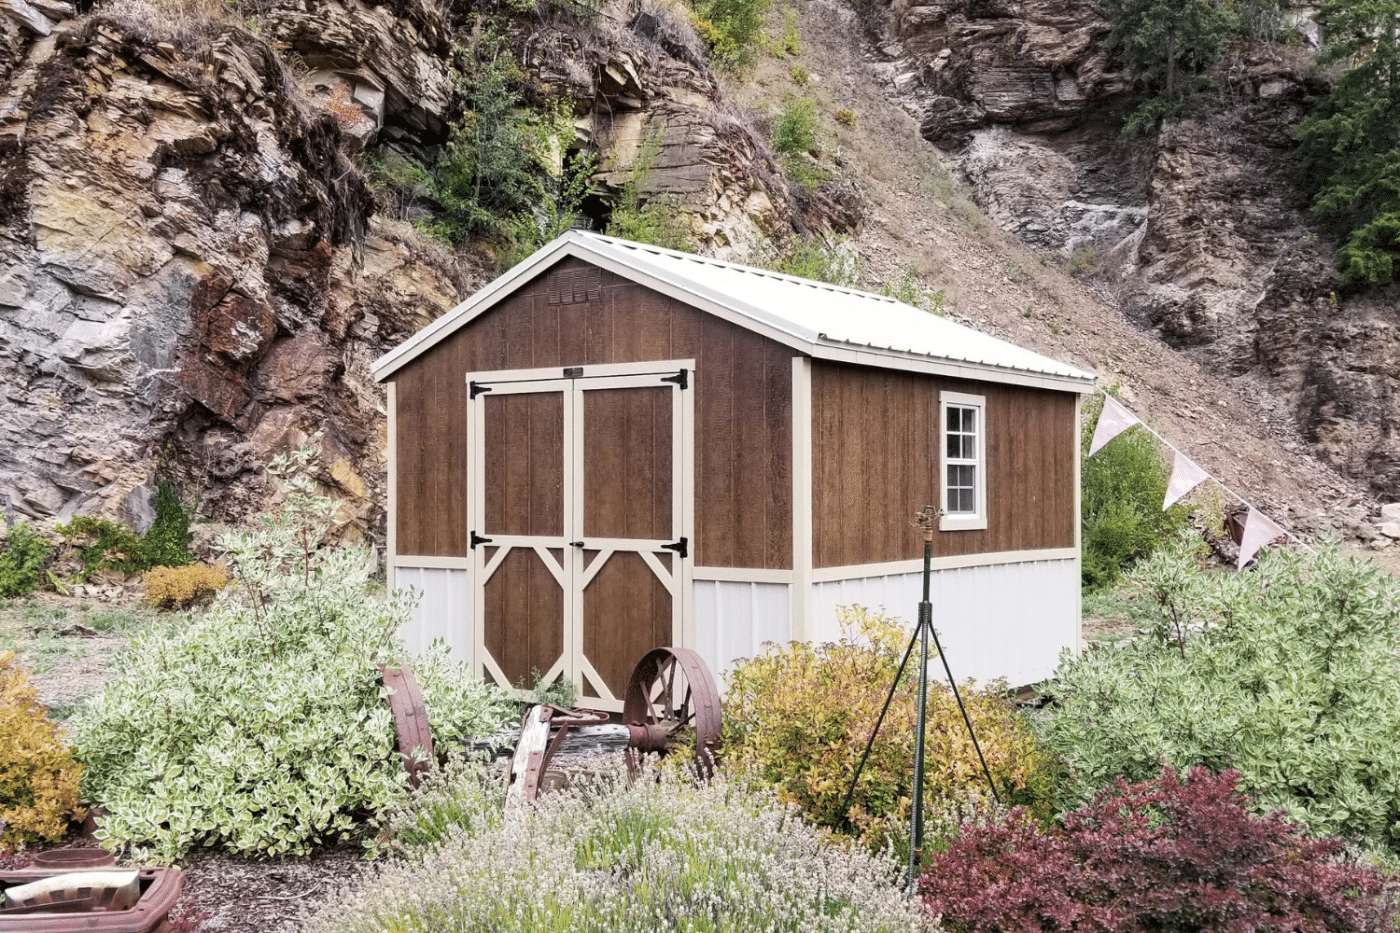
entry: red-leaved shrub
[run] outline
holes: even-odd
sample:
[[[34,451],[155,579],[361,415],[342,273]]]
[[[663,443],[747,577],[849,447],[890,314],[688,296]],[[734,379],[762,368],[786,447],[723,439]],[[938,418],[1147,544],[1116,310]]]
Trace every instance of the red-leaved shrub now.
[[[1193,769],[1184,781],[1169,767],[1154,781],[1129,786],[1123,779],[1100,792],[1090,806],[1065,816],[1063,826],[1044,831],[1019,808],[1001,823],[967,828],[946,850],[935,855],[919,882],[926,905],[952,930],[1040,933],[1045,930],[1123,933],[1146,931],[1249,931],[1253,933],[1298,933],[1383,930],[1382,881],[1376,870],[1336,860],[1343,841],[1308,839],[1278,811],[1261,818],[1249,813],[1250,799],[1238,790],[1239,772],[1228,771],[1217,776],[1202,768]]]

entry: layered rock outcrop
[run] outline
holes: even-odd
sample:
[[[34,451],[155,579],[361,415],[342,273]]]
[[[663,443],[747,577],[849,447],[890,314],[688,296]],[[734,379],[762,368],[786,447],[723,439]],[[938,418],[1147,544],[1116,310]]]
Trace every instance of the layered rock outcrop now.
[[[371,194],[342,151],[335,119],[301,99],[267,44],[233,28],[220,29],[187,47],[157,40],[129,21],[99,15],[32,40],[0,99],[0,325],[0,377],[7,389],[0,415],[0,492],[12,513],[44,519],[91,511],[114,515],[141,527],[150,520],[157,461],[204,494],[207,515],[235,520],[264,500],[257,473],[268,452],[309,438],[322,446],[327,473],[356,503],[346,522],[360,531],[370,521],[380,438],[375,434],[377,394],[359,390],[345,374],[456,298],[452,284],[429,270],[399,268],[415,262],[368,230]]]
[[[1400,452],[1394,427],[1400,419],[1394,375],[1400,355],[1392,346],[1400,316],[1389,294],[1348,295],[1336,280],[1330,258],[1336,245],[1312,224],[1291,160],[1291,131],[1320,87],[1308,85],[1306,54],[1295,45],[1236,48],[1212,76],[1218,89],[1158,133],[1129,140],[1121,131],[1133,101],[1126,81],[1098,47],[1108,27],[1093,0],[893,0],[866,16],[889,91],[920,121],[922,135],[947,153],[998,225],[1075,268],[1091,268],[1106,282],[1126,315],[1209,368],[1231,374],[1255,400],[1262,418],[1278,421],[1282,430],[1310,444],[1326,461],[1391,499],[1400,493]],[[1317,40],[1306,20],[1296,25],[1304,44]]]
[[[369,363],[485,281],[471,260],[375,214],[375,196],[350,156],[359,150],[430,152],[448,136],[455,83],[452,57],[463,38],[437,5],[408,0],[282,0],[257,4],[257,36],[229,18],[177,16],[154,0],[111,0],[80,19],[64,0],[0,0],[0,384],[0,503],[9,517],[56,521],[77,513],[100,513],[144,529],[151,519],[157,471],[174,476],[202,500],[202,517],[235,523],[266,507],[271,494],[261,468],[276,452],[309,443],[320,447],[319,478],[344,499],[343,536],[376,538],[383,528],[383,392],[370,378]],[[745,249],[770,232],[851,220],[849,210],[815,198],[797,207],[758,139],[727,106],[688,29],[658,13],[635,12],[628,25],[534,22],[514,35],[537,103],[563,101],[576,120],[577,146],[601,153],[600,183],[621,186],[642,142],[656,135],[661,147],[642,193],[673,198],[702,245],[721,251]]]

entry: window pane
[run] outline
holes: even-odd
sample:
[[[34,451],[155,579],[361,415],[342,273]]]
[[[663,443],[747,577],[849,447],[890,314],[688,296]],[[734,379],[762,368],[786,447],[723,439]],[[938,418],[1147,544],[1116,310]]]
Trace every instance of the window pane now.
[[[961,430],[960,423],[960,419],[961,409],[951,406],[947,407],[947,428],[950,432]]]
[[[963,409],[962,426],[962,430],[966,432],[974,432],[976,429],[976,418],[977,410],[974,408]]]
[[[976,434],[963,435],[962,445],[963,455],[964,459],[976,459],[977,455],[976,446]]]
[[[947,438],[947,456],[951,459],[958,459],[962,457],[961,435],[953,434],[949,434]]]

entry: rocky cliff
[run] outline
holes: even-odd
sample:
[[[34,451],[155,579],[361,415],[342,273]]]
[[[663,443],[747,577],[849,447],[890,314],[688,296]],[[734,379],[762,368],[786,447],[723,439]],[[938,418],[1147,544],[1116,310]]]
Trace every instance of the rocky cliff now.
[[[1237,46],[1212,76],[1218,89],[1156,134],[1129,140],[1121,130],[1132,105],[1126,80],[1098,47],[1107,27],[1094,0],[893,0],[871,7],[864,20],[889,93],[920,122],[921,134],[951,158],[995,223],[1073,270],[1099,279],[1128,318],[1155,331],[1206,369],[1226,374],[1254,401],[1262,419],[1275,421],[1331,464],[1389,499],[1400,497],[1395,431],[1396,307],[1391,293],[1347,294],[1335,279],[1330,260],[1335,244],[1313,225],[1295,182],[1290,131],[1320,88],[1306,67],[1316,30],[1303,21],[1292,44]]]
[[[443,142],[451,116],[456,26],[441,8],[413,1],[277,0],[231,18],[222,4],[207,9],[143,0],[113,0],[82,16],[60,0],[0,0],[0,381],[0,497],[10,517],[50,520],[80,512],[113,515],[143,529],[150,520],[158,469],[202,497],[203,517],[234,522],[265,506],[268,494],[260,468],[275,452],[310,442],[321,448],[320,477],[346,499],[345,535],[375,537],[382,524],[383,393],[370,381],[368,363],[485,281],[485,267],[376,214],[376,199],[354,157],[359,151],[426,151]],[[704,246],[723,251],[830,217],[797,209],[761,144],[725,102],[712,74],[661,17],[622,13],[620,23],[531,22],[514,36],[536,94],[566,98],[577,120],[577,145],[602,153],[600,184],[619,183],[640,141],[659,134],[663,144],[645,194],[670,194]]]

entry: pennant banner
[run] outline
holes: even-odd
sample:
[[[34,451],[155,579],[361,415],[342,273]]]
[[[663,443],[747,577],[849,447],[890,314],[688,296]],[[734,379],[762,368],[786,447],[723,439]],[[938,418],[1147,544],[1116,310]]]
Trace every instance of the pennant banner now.
[[[1179,451],[1175,451],[1175,459],[1163,506],[1164,511],[1204,481],[1210,478],[1208,473]]]
[[[1286,533],[1271,520],[1251,507],[1244,524],[1236,570],[1240,570],[1267,544]]]
[[[1113,439],[1134,425],[1140,423],[1139,419],[1114,399],[1105,394],[1103,407],[1095,429],[1088,455],[1092,456]]]

